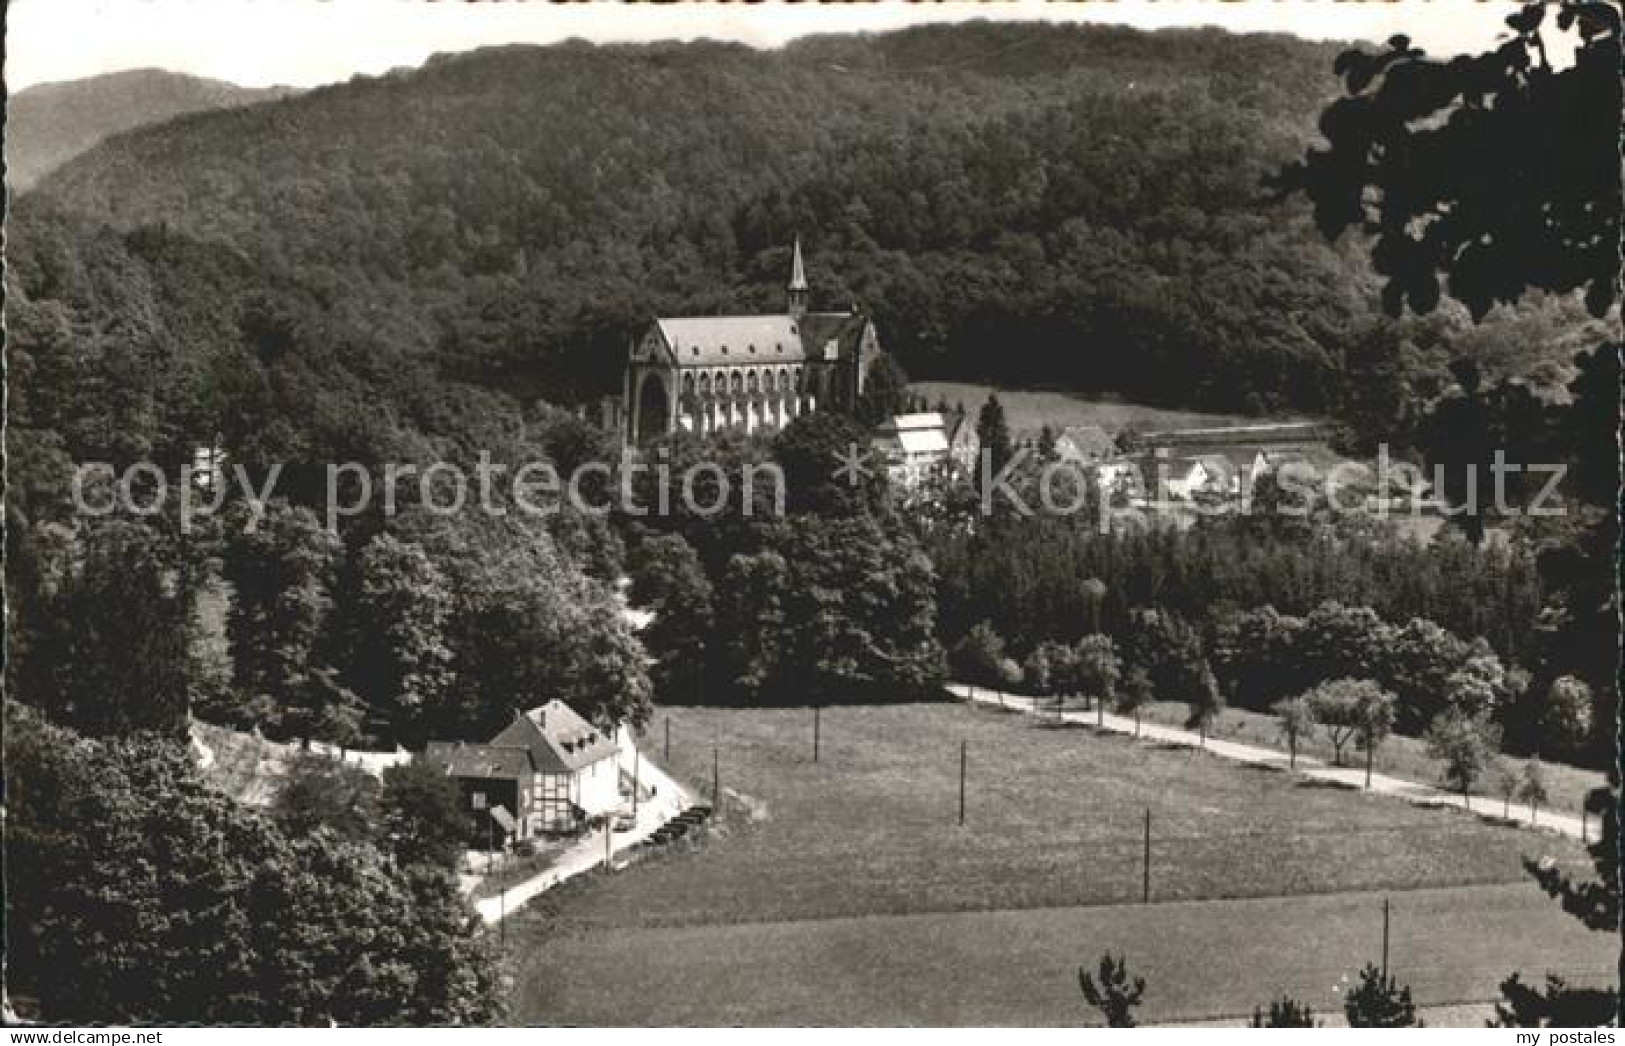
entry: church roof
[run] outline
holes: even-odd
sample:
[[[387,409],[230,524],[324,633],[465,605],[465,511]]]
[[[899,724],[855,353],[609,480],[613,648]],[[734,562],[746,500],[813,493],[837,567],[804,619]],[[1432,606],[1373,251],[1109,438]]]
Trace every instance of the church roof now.
[[[800,317],[790,315],[661,317],[655,321],[679,366],[707,366],[805,362],[846,357],[855,352],[868,319],[860,313],[810,313]]]

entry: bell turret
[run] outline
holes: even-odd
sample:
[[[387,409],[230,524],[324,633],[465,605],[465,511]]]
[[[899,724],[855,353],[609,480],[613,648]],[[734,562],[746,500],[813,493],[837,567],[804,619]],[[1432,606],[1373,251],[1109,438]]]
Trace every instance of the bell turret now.
[[[799,317],[805,314],[807,307],[807,296],[808,290],[799,240],[798,236],[794,242],[791,274],[787,287],[787,312],[792,316]]]

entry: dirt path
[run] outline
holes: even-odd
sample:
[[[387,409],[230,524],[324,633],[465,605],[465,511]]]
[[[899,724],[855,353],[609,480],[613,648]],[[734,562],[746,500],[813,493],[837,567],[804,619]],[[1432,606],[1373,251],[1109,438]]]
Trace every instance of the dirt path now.
[[[1146,722],[1140,726],[1139,739],[1152,742],[1204,747],[1210,753],[1239,762],[1287,769],[1290,757],[1281,751],[1208,737],[1204,745],[1195,731]],[[1419,805],[1461,807],[1468,806],[1461,795],[1420,783],[1374,772],[1369,787],[1370,792],[1398,797]],[[1539,811],[1531,824],[1529,808],[1514,806],[1507,820],[1521,825],[1578,839],[1588,839],[1600,828],[1594,821],[1586,827],[1578,817],[1545,810]],[[1036,698],[954,683],[947,688],[957,696],[977,703],[1008,708],[1055,719],[1054,710],[1040,708]],[[1299,755],[1294,771],[1308,778],[1332,782],[1356,789],[1366,789],[1364,768],[1334,766],[1318,758]],[[1108,712],[1102,718],[1095,712],[1067,711],[1059,714],[1062,721],[1087,725],[1098,725],[1111,732],[1135,735],[1134,720]],[[1500,800],[1474,793],[1470,807],[1473,812],[1500,817]]]

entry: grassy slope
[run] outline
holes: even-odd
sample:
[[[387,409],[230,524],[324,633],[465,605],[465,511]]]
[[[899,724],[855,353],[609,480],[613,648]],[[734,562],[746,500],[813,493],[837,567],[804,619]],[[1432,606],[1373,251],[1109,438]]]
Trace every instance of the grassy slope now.
[[[1373,764],[1377,772],[1429,784],[1439,784],[1440,772],[1439,762],[1427,754],[1425,742],[1417,738],[1394,735],[1378,748]],[[1607,783],[1603,774],[1547,761],[1543,767],[1551,808],[1576,816],[1587,793]],[[1284,750],[1275,716],[1243,709],[1225,709],[1209,736]],[[1188,707],[1180,703],[1162,702],[1152,705],[1141,714],[1148,721],[1183,727],[1188,715]],[[1334,753],[1330,744],[1318,737],[1300,745],[1299,752],[1329,760]],[[1520,772],[1525,761],[1502,755],[1498,766]],[[1346,746],[1345,760],[1352,765],[1363,766],[1363,753],[1355,752],[1352,744]],[[1491,774],[1476,790],[1493,793],[1495,776]],[[1499,800],[1487,804],[1481,812],[1498,814],[1503,806]]]
[[[805,922],[605,931],[591,936],[546,942],[525,966],[519,1020],[573,1024],[666,1025],[951,1024],[1020,1026],[1099,1023],[1078,994],[1075,969],[1108,949],[1120,952],[1149,983],[1141,1020],[1162,1023],[1242,1016],[1284,990],[1333,1023],[1340,1015],[1342,982],[1379,953],[1381,894],[1359,893],[1228,901],[902,916]],[[1559,972],[1573,983],[1608,984],[1614,950],[1605,934],[1588,933],[1529,884],[1514,884],[1394,893],[1390,965],[1423,1006],[1488,1000],[1510,971]],[[1481,1011],[1456,1016],[1460,1024],[1482,1023]],[[1430,1012],[1429,1024],[1452,1023]]]
[[[864,983],[873,996],[849,1017],[882,1022],[910,1017],[891,967],[933,960],[896,956],[906,926],[915,940],[975,940],[989,970],[939,989],[1003,998],[997,977],[1064,979],[1072,974],[1026,955],[1022,927],[1059,925],[1083,907],[1139,900],[1142,811],[1153,811],[1154,895],[1160,902],[1252,898],[1471,884],[1524,884],[1519,857],[1549,852],[1565,862],[1582,860],[1577,845],[1491,825],[1449,810],[1428,810],[1332,788],[1307,787],[1282,774],[1246,769],[1191,751],[1165,751],[985,710],[945,705],[834,709],[824,714],[822,761],[811,763],[809,712],[671,709],[674,771],[709,788],[712,741],[719,746],[723,785],[765,801],[770,818],[689,853],[675,854],[567,889],[511,931],[521,961],[522,1020],[608,1019],[574,972],[624,962],[639,1005],[619,1019],[748,1021],[835,1016],[825,992]],[[737,991],[706,990],[671,972],[673,963],[735,964]],[[969,824],[955,826],[959,740],[970,741]],[[1190,946],[1173,922],[1151,949],[1162,963],[1178,964]],[[761,985],[742,975],[763,953],[786,955]],[[1529,919],[1563,932],[1564,917],[1544,900]],[[944,1011],[968,1020],[999,1019],[1001,1008]],[[1308,920],[1329,902],[1307,899],[1287,909]],[[1167,1017],[1223,1012],[1197,999]],[[1027,911],[1006,921],[952,914]],[[1085,937],[1068,945],[1080,951],[1097,947]],[[1235,944],[1218,931],[1213,948]]]
[[[1239,415],[1211,414],[1148,407],[1130,403],[1089,400],[1063,392],[1005,389],[979,384],[952,382],[922,381],[909,384],[911,391],[922,396],[933,406],[942,398],[950,404],[962,404],[973,414],[986,400],[990,392],[996,391],[1005,410],[1010,428],[1019,435],[1037,430],[1047,423],[1055,427],[1095,424],[1112,434],[1130,424],[1142,429],[1163,428],[1188,428],[1250,424],[1269,419],[1251,418]]]

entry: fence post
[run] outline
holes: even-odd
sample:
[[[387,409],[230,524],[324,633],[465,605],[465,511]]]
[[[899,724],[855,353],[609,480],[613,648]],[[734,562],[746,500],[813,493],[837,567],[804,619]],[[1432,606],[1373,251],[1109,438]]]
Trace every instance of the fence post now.
[[[962,827],[965,823],[966,809],[966,779],[968,755],[968,741],[962,740],[961,745],[958,824]]]
[[[1142,903],[1149,903],[1151,886],[1151,813],[1148,807],[1144,813],[1143,858]]]

